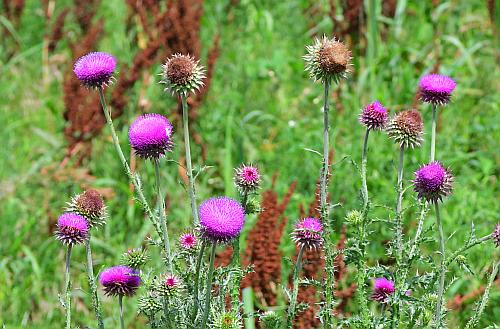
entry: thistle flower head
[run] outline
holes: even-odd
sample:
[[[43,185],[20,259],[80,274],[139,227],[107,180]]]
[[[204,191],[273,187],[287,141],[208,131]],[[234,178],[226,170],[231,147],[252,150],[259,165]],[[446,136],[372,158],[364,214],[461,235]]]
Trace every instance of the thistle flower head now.
[[[400,147],[411,148],[419,147],[423,141],[423,124],[421,116],[419,112],[415,110],[407,110],[396,114],[389,124],[386,130],[390,138],[392,138]]]
[[[160,299],[160,295],[155,291],[148,291],[145,295],[141,296],[138,301],[138,311],[146,315],[154,314],[159,311],[163,309],[163,299]]]
[[[446,105],[450,100],[452,93],[456,86],[454,80],[447,76],[436,74],[429,74],[422,77],[419,82],[419,87],[420,97],[423,102],[430,103],[434,105]]]
[[[372,300],[376,301],[380,303],[386,303],[388,300],[389,296],[393,294],[395,290],[394,283],[394,282],[389,280],[385,278],[378,278],[374,280],[374,286],[373,291],[371,296]]]
[[[127,266],[115,266],[109,268],[105,270],[100,274],[99,281],[103,287],[104,291],[107,296],[131,296],[135,294],[137,290],[141,283],[141,279],[139,275],[139,272]]]
[[[195,248],[197,244],[197,240],[196,236],[192,233],[188,232],[183,234],[179,237],[179,243],[182,248],[188,250],[193,249]]]
[[[364,125],[367,129],[380,130],[384,128],[387,122],[388,118],[387,112],[386,110],[379,101],[374,101],[376,102],[371,103],[364,107],[359,117],[360,123]]]
[[[253,192],[259,188],[261,180],[261,176],[257,167],[250,165],[241,164],[241,166],[235,169],[234,181],[238,189],[243,193],[248,193]]]
[[[420,167],[415,173],[415,178],[413,181],[414,189],[417,193],[417,197],[420,199],[424,199],[428,201],[436,202],[439,200],[450,195],[452,191],[453,177],[450,170],[443,167],[440,162],[435,161]]]
[[[85,86],[89,88],[100,88],[109,84],[113,76],[116,66],[116,59],[110,54],[102,52],[92,52],[79,58],[74,65],[73,71],[80,82]]]
[[[238,313],[231,311],[224,311],[220,314],[216,314],[214,321],[214,322],[211,326],[211,328],[218,329],[239,329],[243,327],[242,324],[241,318]]]
[[[102,197],[100,193],[93,189],[89,189],[80,194],[74,196],[68,204],[66,211],[76,213],[86,218],[90,227],[104,225],[106,221],[107,217],[107,211]]]
[[[58,218],[57,227],[55,234],[56,239],[60,241],[66,245],[71,245],[80,244],[88,240],[89,236],[88,233],[89,229],[88,224],[86,219],[78,214],[69,212],[63,214]]]
[[[157,291],[163,296],[169,296],[177,292],[177,291],[180,287],[181,282],[178,278],[177,276],[170,274],[165,274],[160,277],[156,285],[157,285]]]
[[[170,57],[162,67],[163,70],[161,83],[166,85],[165,91],[169,91],[173,94],[175,93],[185,95],[199,90],[204,85],[203,80],[205,77],[205,70],[199,63],[199,62],[189,55],[175,54]]]
[[[149,260],[149,256],[147,252],[144,248],[140,247],[138,248],[130,249],[122,255],[122,262],[124,265],[136,270],[138,270],[142,268],[147,262]]]
[[[147,159],[158,159],[163,156],[168,152],[172,150],[173,145],[172,138],[173,128],[168,119],[159,114],[144,114],[146,115],[139,116],[132,124],[129,129],[129,141],[136,154],[142,158]]]
[[[281,328],[283,324],[283,318],[281,315],[274,311],[265,311],[260,317],[260,323],[263,327],[265,329],[270,329]]]
[[[340,42],[335,38],[330,39],[324,36],[320,39],[316,38],[314,44],[306,47],[308,53],[303,57],[306,63],[306,70],[314,81],[329,82],[332,80],[338,83],[341,78],[346,78],[350,70],[351,62],[351,53],[344,43]]]
[[[499,247],[500,245],[500,224],[496,224],[495,228],[491,235],[493,241],[496,247]]]
[[[243,207],[237,201],[227,197],[219,197],[217,198],[212,198],[205,201],[199,206],[199,214],[201,229],[201,234],[204,239],[214,243],[225,243],[237,237],[242,230],[245,219],[245,213]]]
[[[292,234],[292,240],[296,243],[301,247],[304,246],[307,248],[317,249],[321,247],[323,240],[322,236],[323,228],[321,223],[319,219],[315,218],[307,218],[300,220],[295,224],[295,228]]]

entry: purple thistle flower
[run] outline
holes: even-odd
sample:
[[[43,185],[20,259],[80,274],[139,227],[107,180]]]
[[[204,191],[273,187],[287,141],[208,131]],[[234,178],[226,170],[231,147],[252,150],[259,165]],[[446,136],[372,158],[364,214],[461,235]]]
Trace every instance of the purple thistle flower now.
[[[322,234],[323,230],[321,221],[316,218],[306,218],[299,221],[295,224],[295,228],[292,234],[292,240],[296,243],[301,247],[305,245],[306,248],[316,249],[320,248],[323,242]]]
[[[108,84],[112,78],[116,67],[116,59],[110,54],[102,52],[93,52],[79,58],[74,65],[73,71],[83,85],[90,88],[99,88]]]
[[[101,284],[104,288],[104,291],[107,296],[130,296],[134,295],[141,283],[141,279],[138,271],[126,266],[115,266],[107,269],[103,271],[100,275],[99,280]]]
[[[379,101],[376,101],[367,105],[362,111],[359,117],[359,120],[367,129],[380,130],[384,128],[386,124],[388,119],[388,115],[386,110]]]
[[[424,76],[420,80],[419,84],[420,92],[420,97],[422,101],[436,105],[445,105],[449,102],[452,93],[456,86],[456,84],[450,77],[442,75],[436,74],[429,74]]]
[[[220,197],[216,198],[212,198],[205,201],[199,206],[199,214],[201,229],[201,234],[203,238],[214,243],[225,243],[237,237],[240,233],[243,227],[245,220],[245,213],[243,207],[237,201],[227,197]]]
[[[129,131],[129,141],[136,154],[142,158],[147,159],[158,159],[163,156],[168,152],[171,151],[173,146],[172,137],[173,128],[168,119],[159,114],[146,114],[138,117],[131,125]]]
[[[496,224],[494,231],[493,231],[491,236],[494,243],[496,247],[499,247],[500,245],[500,224]]]
[[[183,233],[179,238],[179,242],[180,246],[184,249],[192,249],[196,247],[197,241],[197,240],[194,234],[190,233]]]
[[[242,164],[241,166],[235,169],[234,181],[238,189],[243,193],[247,193],[252,192],[258,189],[260,185],[261,180],[261,176],[256,166]]]
[[[394,282],[385,278],[378,278],[374,280],[374,286],[373,291],[371,297],[371,299],[380,303],[386,303],[388,299],[388,297],[394,293],[395,291]]]
[[[443,167],[441,163],[437,161],[435,161],[420,167],[415,173],[415,178],[413,182],[415,190],[419,199],[423,199],[435,202],[451,194],[452,190],[453,177],[450,170]]]
[[[87,221],[84,217],[75,213],[64,213],[58,218],[57,229],[55,232],[55,236],[57,240],[61,241],[64,245],[71,245],[80,244],[88,240],[89,236],[88,233],[89,229]]]

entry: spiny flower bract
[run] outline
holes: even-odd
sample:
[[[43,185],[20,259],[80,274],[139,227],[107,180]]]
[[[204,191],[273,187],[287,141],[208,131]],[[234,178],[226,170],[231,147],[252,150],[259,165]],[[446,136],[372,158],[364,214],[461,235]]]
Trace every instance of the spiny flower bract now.
[[[374,284],[373,291],[371,297],[371,299],[380,303],[385,303],[387,302],[390,295],[392,295],[395,291],[394,282],[385,278],[378,278],[374,280]]]
[[[446,105],[450,101],[452,93],[456,86],[454,80],[447,76],[436,74],[427,74],[420,79],[419,84],[419,94],[422,101],[436,105]]]
[[[112,79],[116,66],[116,59],[110,54],[103,52],[92,52],[79,58],[74,64],[73,71],[83,85],[90,88],[100,88],[108,84]]]
[[[179,237],[179,244],[181,247],[181,248],[189,250],[195,248],[197,244],[197,239],[195,235],[192,233],[188,232],[183,234]]]
[[[211,327],[211,328],[218,329],[238,329],[243,328],[241,318],[238,314],[232,311],[224,311],[220,314],[215,314],[215,317],[214,322]]]
[[[88,240],[89,237],[88,233],[89,229],[87,220],[82,216],[78,214],[69,212],[70,213],[65,213],[59,216],[57,224],[57,230],[55,231],[55,235],[56,239],[60,241],[66,245],[71,245],[80,244]]]
[[[388,125],[386,129],[388,136],[394,140],[400,147],[411,148],[419,147],[423,141],[423,122],[420,113],[415,110],[406,110],[395,115]]]
[[[359,120],[367,129],[380,130],[384,128],[387,122],[388,118],[387,110],[385,109],[379,101],[374,101],[376,102],[371,103],[364,107],[359,117]]]
[[[157,282],[156,283],[156,290],[163,296],[170,296],[176,293],[180,287],[181,283],[181,282],[178,278],[178,277],[172,274],[166,274],[159,277]]]
[[[450,195],[452,191],[453,177],[450,170],[446,168],[438,161],[435,161],[422,166],[415,172],[415,178],[413,181],[414,189],[417,193],[417,198],[435,202]]]
[[[167,118],[159,114],[144,114],[146,115],[139,116],[132,124],[129,129],[129,141],[136,154],[142,158],[147,159],[158,159],[163,156],[168,152],[172,150],[173,144],[172,139],[173,127]]]
[[[199,206],[199,215],[201,228],[201,236],[205,239],[215,243],[225,243],[237,237],[240,233],[243,227],[245,220],[245,213],[243,208],[239,202],[227,197],[220,197],[216,198],[212,198],[205,201]]]
[[[86,218],[90,227],[100,226],[105,224],[107,217],[107,212],[105,204],[101,195],[98,191],[93,189],[89,189],[80,194],[74,196],[68,204],[66,211],[76,213]]]
[[[321,38],[316,38],[313,45],[307,46],[307,54],[303,57],[306,63],[306,70],[314,81],[329,82],[332,80],[338,83],[341,78],[346,78],[350,70],[351,62],[351,53],[344,43],[340,42],[335,38],[330,39],[325,36]]]
[[[173,94],[175,93],[185,95],[199,90],[204,85],[203,80],[205,77],[205,70],[199,63],[199,61],[188,55],[176,54],[170,57],[162,67],[163,70],[161,83],[166,85],[165,91],[169,91]]]
[[[149,260],[149,256],[147,252],[144,248],[140,247],[138,248],[130,249],[122,255],[122,262],[124,265],[137,270],[142,268],[147,262]]]
[[[317,249],[322,246],[323,240],[322,236],[323,228],[320,220],[316,218],[305,218],[298,221],[295,225],[295,227],[292,233],[292,240],[296,243],[301,247],[304,246],[307,248]]]
[[[256,191],[260,186],[261,176],[257,167],[255,166],[242,164],[242,165],[235,169],[234,182],[237,187],[241,193],[248,193]]]
[[[137,290],[141,283],[141,279],[139,275],[139,272],[127,266],[115,266],[104,270],[100,275],[99,280],[103,288],[106,295],[111,296],[131,296],[135,294]]]

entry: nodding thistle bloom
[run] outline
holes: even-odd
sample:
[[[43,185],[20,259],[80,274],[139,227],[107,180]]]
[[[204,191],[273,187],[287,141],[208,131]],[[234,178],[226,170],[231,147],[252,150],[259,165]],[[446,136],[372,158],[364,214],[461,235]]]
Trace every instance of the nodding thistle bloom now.
[[[335,38],[330,39],[324,36],[320,39],[316,38],[314,44],[306,47],[308,53],[303,58],[306,63],[306,70],[314,81],[329,82],[332,80],[338,83],[341,78],[346,78],[350,70],[351,62],[351,53],[344,43],[340,42]]]
[[[388,300],[389,296],[393,294],[395,291],[394,282],[389,280],[385,278],[378,278],[374,280],[374,286],[373,291],[371,297],[371,299],[380,303],[386,303]]]
[[[161,83],[166,85],[165,91],[169,91],[173,94],[176,93],[185,95],[197,91],[204,85],[203,80],[205,77],[205,70],[199,63],[199,62],[189,55],[175,54],[170,57],[162,67],[163,70]]]
[[[162,276],[157,283],[157,289],[159,293],[163,296],[171,295],[175,293],[180,287],[180,281],[175,275],[167,274],[163,276]]]
[[[68,204],[66,211],[76,213],[86,218],[90,227],[104,225],[106,221],[107,217],[107,211],[102,197],[100,193],[93,189],[89,189],[80,194],[74,196]]]
[[[446,105],[450,100],[452,93],[456,86],[455,82],[450,77],[442,75],[436,74],[429,74],[422,77],[419,82],[419,91],[420,97],[423,102],[430,103],[434,105]]]
[[[322,236],[323,228],[321,223],[319,219],[315,218],[305,218],[296,223],[294,231],[292,233],[292,240],[296,243],[301,247],[304,246],[307,248],[317,249],[321,247],[323,240]]]
[[[245,218],[245,213],[243,207],[237,201],[227,197],[219,197],[217,198],[212,198],[205,201],[199,206],[199,214],[201,229],[201,236],[208,241],[215,243],[226,243],[239,236],[244,224]]]
[[[85,86],[89,88],[100,88],[109,84],[113,76],[116,66],[116,59],[110,54],[102,52],[92,52],[79,58],[74,65],[73,71],[80,82]]]
[[[125,253],[123,255],[122,260],[123,264],[131,268],[138,270],[142,268],[147,262],[149,260],[149,256],[146,250],[141,247],[138,248],[130,249]]]
[[[423,141],[423,122],[419,112],[415,110],[407,110],[396,114],[389,124],[386,130],[390,138],[392,138],[400,147],[411,148],[419,147]]]
[[[66,245],[71,245],[80,244],[88,240],[89,236],[88,232],[89,230],[88,224],[86,219],[82,216],[78,214],[74,213],[64,213],[58,218],[57,227],[55,234],[56,239],[60,241]]]
[[[493,241],[496,247],[499,247],[500,245],[500,224],[496,224],[495,228],[491,235]]]
[[[234,181],[237,187],[241,193],[248,193],[253,192],[259,188],[261,180],[261,176],[256,166],[242,164],[241,166],[235,169]]]
[[[415,173],[415,178],[413,181],[414,189],[417,193],[417,197],[420,199],[424,199],[428,201],[436,202],[444,197],[449,196],[452,191],[453,177],[450,170],[443,167],[441,163],[437,161],[435,161],[420,167]]]
[[[141,279],[137,271],[127,266],[115,266],[109,268],[105,270],[100,274],[99,281],[103,287],[104,291],[107,296],[131,296],[135,294],[137,290],[141,283]]]
[[[380,130],[384,128],[386,124],[388,119],[388,115],[386,110],[378,100],[372,103],[365,106],[360,115],[359,118],[360,123],[364,125],[367,129]]]
[[[189,250],[195,248],[197,243],[197,241],[196,236],[192,233],[188,233],[190,232],[182,234],[179,238],[179,243],[182,248],[185,249]]]
[[[172,138],[173,128],[168,119],[159,114],[144,114],[146,115],[139,116],[132,124],[129,129],[129,141],[136,154],[140,157],[146,159],[158,159],[163,156],[168,152],[172,150],[173,146]]]

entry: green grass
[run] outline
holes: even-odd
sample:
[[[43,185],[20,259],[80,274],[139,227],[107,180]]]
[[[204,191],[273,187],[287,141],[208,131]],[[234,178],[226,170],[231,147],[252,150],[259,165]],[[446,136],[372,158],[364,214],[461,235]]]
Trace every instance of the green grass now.
[[[95,234],[94,252],[97,269],[116,263],[127,248],[137,246],[152,229],[139,206],[130,202],[132,196],[107,131],[93,141],[93,159],[84,165],[92,174],[92,178],[81,178],[82,170],[58,170],[65,148],[61,77],[69,64],[69,52],[63,39],[57,54],[65,59],[51,66],[50,85],[45,89],[42,83],[42,41],[45,25],[39,1],[28,1],[19,29],[15,31],[21,49],[7,62],[1,52],[12,43],[0,41],[0,118],[3,124],[0,137],[5,143],[0,150],[0,239],[0,324],[5,323],[6,328],[51,328],[64,321],[57,295],[63,287],[64,250],[51,236],[51,226],[71,195],[81,190],[81,185],[112,188],[115,194],[108,200],[111,216],[108,225]],[[379,34],[369,36],[369,40],[379,40],[372,57],[367,58],[357,44],[354,50],[354,74],[340,85],[342,99],[332,99],[332,129],[336,162],[348,156],[359,163],[364,132],[357,121],[358,110],[376,96],[390,111],[411,107],[419,77],[430,70],[438,59],[441,64],[440,72],[454,77],[458,85],[452,103],[441,112],[436,157],[452,168],[456,178],[455,193],[441,208],[448,248],[454,250],[463,244],[473,221],[480,236],[487,234],[499,220],[498,175],[498,123],[500,119],[500,70],[495,61],[495,42],[484,1],[445,1],[434,9],[429,1],[408,2],[395,20],[380,17],[372,21]],[[332,27],[329,19],[320,16],[312,30],[303,12],[307,1],[243,1],[233,10],[234,22],[226,24],[224,8],[219,1],[207,1],[202,25],[203,46],[208,48],[215,33],[221,33],[221,52],[210,89],[195,127],[208,147],[207,171],[198,180],[200,198],[236,192],[228,186],[232,169],[242,161],[258,163],[264,174],[264,188],[270,187],[270,176],[279,171],[276,189],[283,194],[294,179],[299,184],[286,213],[292,220],[298,217],[298,205],[308,203],[314,196],[314,185],[320,170],[320,157],[304,148],[320,150],[322,145],[321,86],[310,81],[304,71],[302,56],[313,32],[328,33]],[[393,207],[395,199],[397,149],[384,134],[371,135],[368,164],[368,187],[373,202]],[[135,45],[130,43],[121,18],[127,9],[121,0],[104,1],[99,15],[106,19],[106,33],[99,49],[117,54],[121,64],[130,63]],[[332,213],[339,227],[346,212],[360,206],[358,173],[348,160],[336,164],[330,186],[331,200],[343,204]],[[173,237],[186,228],[190,211],[186,193],[180,184],[176,164],[169,162],[163,168],[164,185],[172,201],[168,216]],[[469,253],[473,276],[454,266],[451,271],[458,279],[450,291],[454,293],[465,293],[485,282],[493,257],[499,257],[489,243]],[[94,324],[84,274],[84,248],[74,248],[72,265],[76,302],[75,318],[80,325]],[[146,88],[146,96],[153,105],[153,110],[168,115],[172,112],[174,103],[153,80]],[[405,181],[408,185],[412,172],[429,157],[429,143],[427,139],[423,147],[409,153],[405,166]],[[124,149],[128,152],[127,137],[128,123],[135,117],[138,94],[134,91],[125,115],[116,122]],[[370,249],[373,262],[384,253],[381,241],[391,237],[389,227],[379,226]],[[500,292],[493,290],[482,325],[491,324],[500,310]],[[153,166],[139,161],[138,167],[145,180],[147,196],[153,195]],[[103,298],[107,327],[116,327],[117,309],[115,301]],[[471,304],[464,312],[451,312],[450,325],[462,326],[472,310]],[[430,137],[430,108],[421,105],[426,127],[426,138]],[[136,321],[133,301],[127,300],[128,322]],[[182,154],[182,136],[178,131],[174,160]],[[404,226],[412,232],[416,223],[410,210]],[[286,238],[283,248],[289,255],[293,248]],[[199,165],[199,148],[194,146],[194,162]],[[426,251],[431,255],[438,245],[426,244]],[[410,205],[414,193],[407,193],[405,205]],[[431,211],[425,226],[435,223]],[[377,215],[387,217],[387,212],[379,211]],[[159,72],[159,63],[151,72]]]

